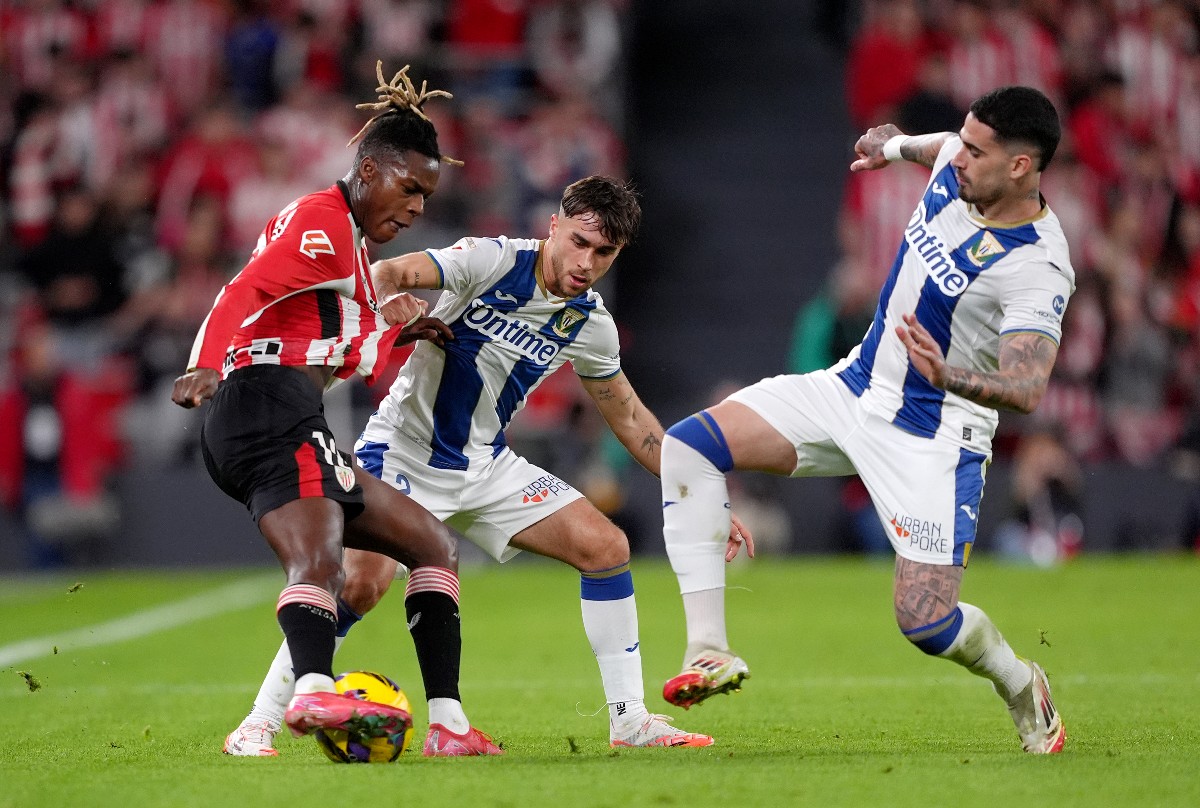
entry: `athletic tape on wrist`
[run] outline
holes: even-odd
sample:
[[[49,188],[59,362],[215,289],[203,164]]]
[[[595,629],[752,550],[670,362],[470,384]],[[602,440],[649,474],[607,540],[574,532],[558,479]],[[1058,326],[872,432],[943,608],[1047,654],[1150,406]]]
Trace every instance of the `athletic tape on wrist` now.
[[[906,135],[897,135],[885,142],[882,151],[883,156],[890,162],[894,162],[903,159],[901,152],[901,144],[908,139]]]

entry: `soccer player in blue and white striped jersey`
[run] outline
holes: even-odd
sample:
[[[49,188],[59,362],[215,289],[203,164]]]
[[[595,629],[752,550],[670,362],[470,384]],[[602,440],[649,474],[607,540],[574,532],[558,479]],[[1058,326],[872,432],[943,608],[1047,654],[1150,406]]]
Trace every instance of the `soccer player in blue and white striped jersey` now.
[[[1036,89],[1004,86],[975,100],[960,132],[906,137],[893,124],[870,129],[858,141],[852,171],[875,170],[901,158],[930,168],[933,174],[906,228],[873,321],[861,344],[830,369],[766,379],[669,428],[663,447],[662,480],[666,546],[683,593],[688,639],[683,671],[663,687],[666,700],[684,707],[738,688],[750,669],[728,646],[724,616],[724,562],[738,553],[739,541],[723,539],[730,527],[725,473],[736,468],[800,477],[860,474],[896,552],[894,612],[902,633],[925,653],[945,657],[990,680],[1007,705],[1026,751],[1045,754],[1059,752],[1066,737],[1040,666],[1017,657],[983,610],[959,600],[960,584],[973,542],[998,408],[1030,413],[1043,395],[1057,354],[1063,314],[1075,284],[1065,239],[1057,219],[1039,192],[1039,179],[1059,143],[1060,123],[1052,103]]]

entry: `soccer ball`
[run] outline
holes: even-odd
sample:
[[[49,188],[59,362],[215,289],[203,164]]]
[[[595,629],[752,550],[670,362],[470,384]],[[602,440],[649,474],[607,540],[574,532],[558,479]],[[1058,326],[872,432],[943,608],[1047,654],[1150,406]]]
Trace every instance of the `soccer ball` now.
[[[313,734],[325,755],[332,761],[342,763],[380,763],[394,761],[407,749],[411,741],[413,730],[411,726],[402,735],[394,737],[362,738],[343,730],[330,730],[318,729]],[[338,692],[361,700],[375,702],[397,707],[411,713],[410,700],[394,681],[382,674],[366,671],[353,671],[339,674],[335,679],[335,686]]]

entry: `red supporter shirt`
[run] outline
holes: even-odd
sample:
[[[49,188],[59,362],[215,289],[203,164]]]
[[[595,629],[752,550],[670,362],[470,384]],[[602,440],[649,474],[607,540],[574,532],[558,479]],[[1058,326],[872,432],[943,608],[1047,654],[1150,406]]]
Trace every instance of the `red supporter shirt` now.
[[[327,366],[336,368],[330,387],[357,372],[370,384],[384,365],[399,330],[380,317],[363,235],[350,210],[344,185],[340,184],[294,201],[268,223],[246,267],[222,289],[194,342],[188,368],[221,369],[224,378],[234,369],[258,364]]]

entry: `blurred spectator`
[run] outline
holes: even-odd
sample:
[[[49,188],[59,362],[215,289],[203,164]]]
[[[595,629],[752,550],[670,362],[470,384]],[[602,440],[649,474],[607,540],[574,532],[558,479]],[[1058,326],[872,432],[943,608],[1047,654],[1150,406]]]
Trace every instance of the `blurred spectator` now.
[[[847,92],[850,115],[855,128],[862,129],[895,119],[895,108],[914,92],[923,56],[924,36],[920,14],[915,0],[875,0],[866,4],[863,27],[852,42],[847,65]]]
[[[1194,20],[1185,5],[1178,0],[1156,0],[1146,13],[1122,15],[1118,21],[1117,30],[1108,43],[1107,55],[1109,63],[1125,77],[1133,117],[1139,124],[1156,127],[1164,125],[1171,119],[1182,73],[1188,56],[1196,51],[1197,35]]]
[[[289,160],[310,186],[328,186],[344,175],[348,141],[363,123],[346,110],[347,105],[331,103],[333,97],[330,91],[318,82],[302,79],[288,85],[281,102],[262,113],[254,125],[254,137],[285,144]]]
[[[1143,297],[1135,284],[1119,281],[1110,286],[1108,296],[1112,329],[1110,343],[1106,352],[1102,393],[1106,416],[1120,456],[1132,464],[1145,466],[1160,458],[1161,453],[1178,438],[1180,427],[1179,414],[1166,406],[1168,387],[1173,371],[1172,355],[1166,331],[1148,316]]]
[[[994,536],[998,551],[1007,557],[1029,560],[1042,566],[1049,566],[1077,555],[1083,547],[1083,524],[1080,514],[1084,479],[1078,462],[1057,436],[1051,431],[1034,431],[1023,438],[1014,458],[1012,486],[1010,495],[1015,512],[1014,516],[1000,525]]]
[[[47,92],[51,90],[60,59],[79,60],[88,57],[90,48],[87,18],[82,12],[62,0],[27,0],[5,10],[0,31],[7,70],[11,70],[22,90],[30,92]]]
[[[319,19],[307,11],[298,11],[282,30],[276,52],[273,78],[280,95],[287,94],[294,85],[304,83],[323,93],[330,93],[342,91],[346,82],[341,55],[346,44],[346,29],[322,24]],[[374,75],[373,68],[367,75]]]
[[[623,146],[615,131],[599,116],[587,100],[575,97],[558,101],[544,101],[536,105],[517,137],[521,163],[519,179],[522,196],[519,201],[520,217],[516,227],[527,232],[539,232],[559,204],[562,187],[578,179],[591,175],[612,175],[618,173],[624,158]]]
[[[449,52],[453,93],[461,101],[485,94],[500,104],[507,114],[515,114],[522,99],[528,82],[528,66],[525,51],[525,33],[530,0],[449,0],[446,24],[446,44]]]
[[[97,141],[92,175],[96,189],[102,189],[112,182],[115,175],[128,164],[146,156],[157,154],[166,143],[170,134],[169,100],[163,86],[155,79],[152,68],[142,54],[122,50],[114,53],[104,64],[94,102],[94,118]]]
[[[237,179],[245,174],[254,172],[258,162],[257,151],[230,103],[221,102],[205,110],[187,135],[173,145],[164,158],[156,224],[159,240],[169,250],[177,250],[182,241],[189,212],[197,197],[212,197],[224,206]]]
[[[0,502],[16,515],[30,567],[55,567],[71,562],[96,561],[96,542],[109,538],[119,522],[118,507],[107,486],[122,456],[115,418],[128,390],[118,366],[103,365],[91,372],[68,369],[63,362],[66,348],[57,341],[57,332],[30,310],[19,329],[15,365],[17,377],[0,382],[0,488]]]
[[[243,113],[254,114],[275,102],[273,67],[279,36],[275,21],[271,18],[269,4],[264,0],[236,0],[233,4],[235,13],[225,36],[224,47],[224,73],[227,78],[227,89]]]
[[[532,66],[539,86],[556,98],[577,97],[589,99],[609,122],[621,121],[620,109],[622,102],[615,80],[621,48],[619,21],[612,0],[555,0],[541,3],[533,8],[529,19],[528,38]]]
[[[913,93],[905,98],[896,111],[896,123],[905,134],[920,134],[959,130],[966,112],[954,101],[949,64],[941,52],[931,52],[923,61],[918,72],[917,85]]]
[[[1063,100],[1063,77],[1062,56],[1057,46],[1054,27],[1058,22],[1063,12],[1061,0],[1001,0],[997,12],[997,30],[1003,38],[1012,57],[1013,68],[1012,83],[1035,87],[1040,90],[1061,107]]]
[[[113,338],[106,319],[118,310],[126,299],[122,265],[117,261],[113,242],[101,224],[99,203],[91,192],[80,186],[64,192],[58,200],[54,222],[47,237],[18,258],[18,268],[35,294],[36,305],[56,333],[56,343],[61,351],[60,362],[82,368],[94,367],[112,352]]]
[[[947,55],[950,73],[953,77],[952,95],[957,106],[962,109],[968,108],[971,102],[993,88],[1014,83],[1016,71],[1012,49],[999,30],[987,0],[954,0],[947,32],[950,36]]]
[[[293,161],[286,142],[277,139],[263,138],[258,143],[258,164],[256,169],[233,178],[228,207],[228,217],[230,224],[230,243],[233,254],[248,259],[262,230],[262,223],[273,218],[288,204],[309,192],[312,186],[302,172],[302,166]]]
[[[355,71],[356,75],[371,76],[374,72],[374,60],[382,59],[385,64],[412,65],[412,75],[428,76],[434,41],[434,28],[441,23],[442,4],[429,0],[361,0],[363,35],[362,57]]]
[[[172,110],[177,120],[187,120],[194,114],[213,102],[213,96],[220,85],[224,36],[228,25],[226,8],[215,0],[155,0],[146,13],[146,23],[141,46],[155,68],[172,104]]]

